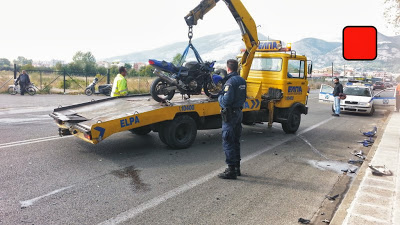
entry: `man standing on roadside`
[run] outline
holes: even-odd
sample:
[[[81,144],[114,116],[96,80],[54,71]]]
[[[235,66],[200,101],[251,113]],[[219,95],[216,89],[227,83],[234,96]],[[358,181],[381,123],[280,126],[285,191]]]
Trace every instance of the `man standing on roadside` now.
[[[339,80],[336,76],[334,79],[335,86],[333,91],[334,101],[334,109],[335,113],[331,115],[339,117],[340,111],[340,95],[343,94],[343,87],[341,83],[339,83]]]
[[[219,178],[226,179],[235,179],[241,175],[240,168],[240,162],[241,158],[240,153],[240,140],[242,129],[241,123],[243,115],[242,111],[243,105],[246,100],[246,82],[238,73],[238,60],[231,59],[227,61],[227,79],[222,92],[218,99],[221,108],[222,124],[222,134],[223,150],[224,150],[228,167],[224,172],[218,175]]]
[[[127,81],[125,77],[126,77],[127,72],[125,67],[121,66],[119,69],[119,74],[115,77],[112,88],[111,97],[125,96],[128,94]]]
[[[30,79],[29,76],[25,70],[22,71],[22,72],[16,80],[15,83],[15,85],[18,85],[19,82],[20,90],[20,94],[23,95],[26,91],[26,89],[30,83]]]
[[[397,85],[395,90],[396,106],[396,111],[398,112],[400,108],[400,83],[398,84]]]

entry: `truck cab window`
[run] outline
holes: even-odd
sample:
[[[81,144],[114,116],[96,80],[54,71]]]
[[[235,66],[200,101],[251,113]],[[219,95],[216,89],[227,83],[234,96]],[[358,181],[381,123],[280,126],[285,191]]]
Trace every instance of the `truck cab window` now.
[[[278,72],[281,71],[282,67],[282,59],[280,58],[254,58],[253,62],[251,66],[251,70],[262,71],[274,71]]]
[[[303,60],[290,60],[292,59],[288,60],[288,68],[287,77],[289,78],[293,78],[304,79],[305,64]]]

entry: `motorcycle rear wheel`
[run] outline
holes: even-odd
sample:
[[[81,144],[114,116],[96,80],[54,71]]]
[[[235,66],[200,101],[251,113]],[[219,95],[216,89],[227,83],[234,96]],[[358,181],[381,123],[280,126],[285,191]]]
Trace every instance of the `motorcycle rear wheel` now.
[[[28,94],[32,96],[36,94],[36,90],[32,87],[29,87],[26,89]]]
[[[216,85],[214,85],[209,82],[205,83],[203,87],[204,93],[210,98],[217,98],[221,90],[223,85],[221,81]]]
[[[171,100],[173,97],[175,93],[175,90],[173,90],[165,94],[163,89],[170,87],[171,87],[167,82],[160,78],[156,78],[153,82],[150,89],[150,93],[153,99],[158,102],[163,102],[167,100]]]

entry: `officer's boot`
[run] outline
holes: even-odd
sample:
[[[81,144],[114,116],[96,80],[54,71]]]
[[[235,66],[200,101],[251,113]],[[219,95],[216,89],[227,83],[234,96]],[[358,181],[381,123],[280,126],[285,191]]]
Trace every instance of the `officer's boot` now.
[[[235,166],[235,171],[237,176],[241,176],[240,163],[237,163]]]
[[[235,168],[237,168],[233,165],[228,165],[228,167],[224,172],[219,174],[218,177],[224,179],[237,179],[237,176]]]

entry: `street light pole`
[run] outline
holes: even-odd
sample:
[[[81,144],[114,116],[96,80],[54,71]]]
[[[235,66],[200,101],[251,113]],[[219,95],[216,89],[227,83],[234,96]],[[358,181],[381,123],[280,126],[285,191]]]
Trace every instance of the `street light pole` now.
[[[333,61],[332,64],[332,70],[331,75],[332,73],[332,79],[333,77]]]

